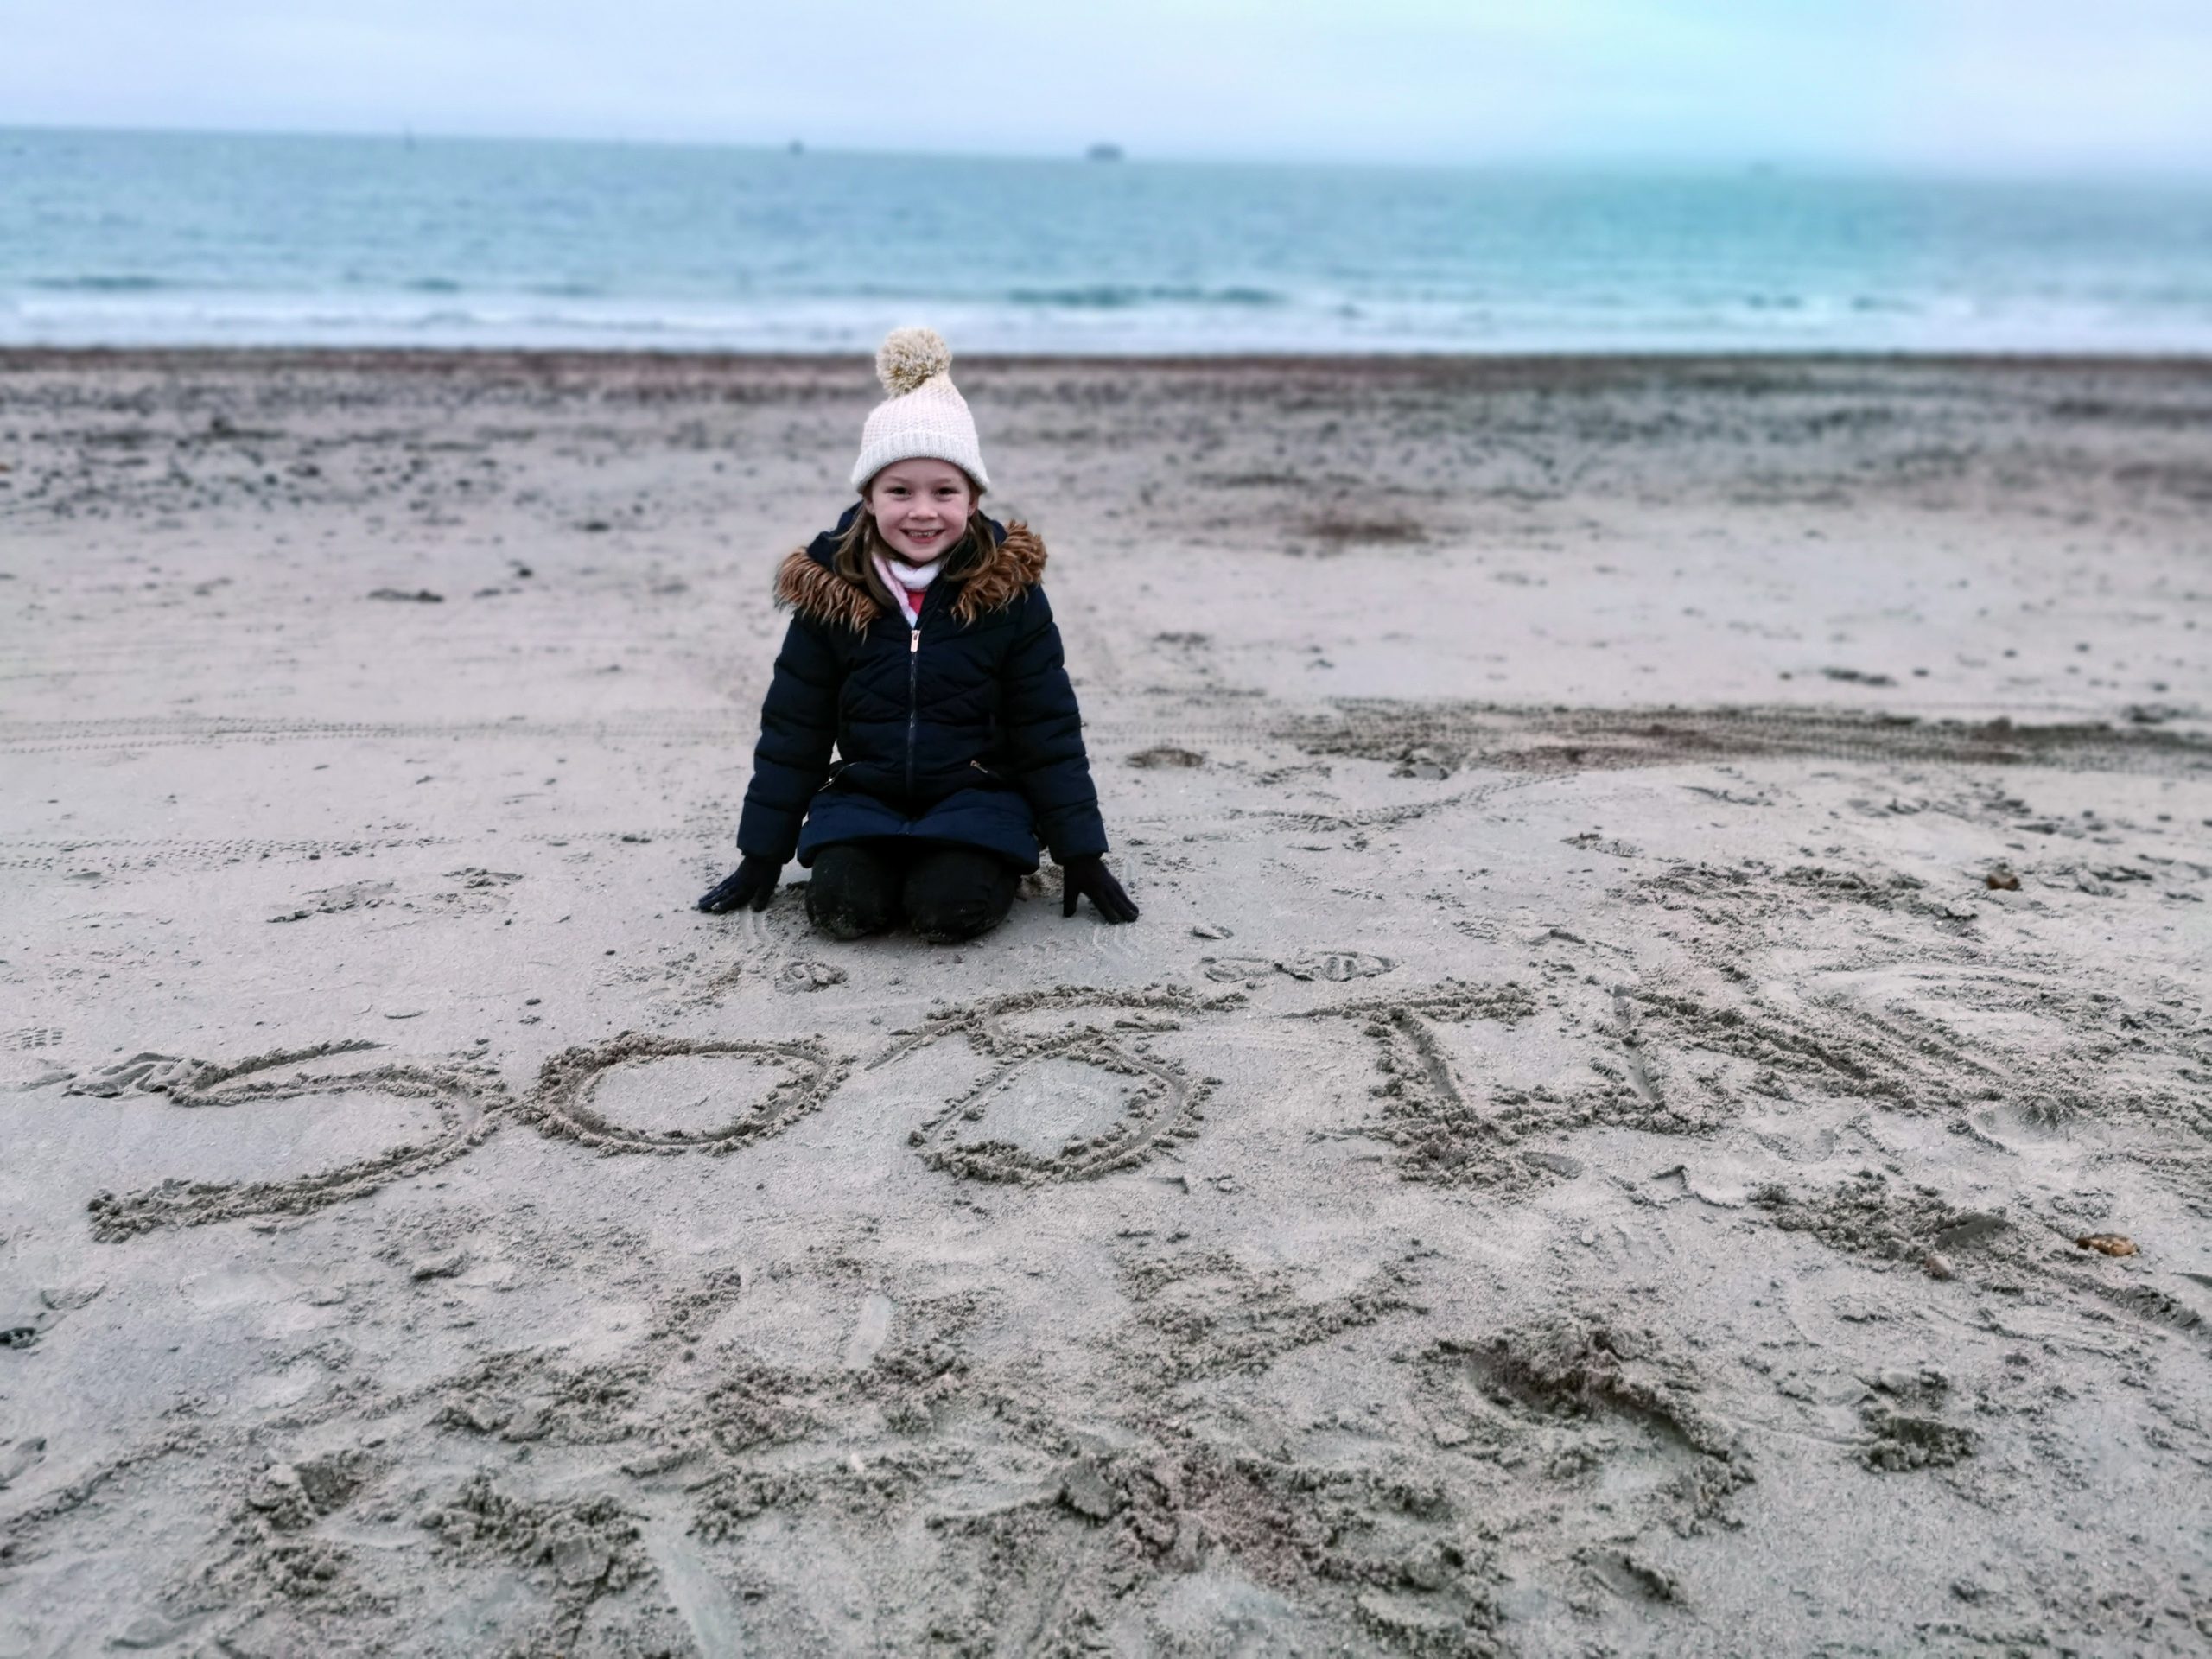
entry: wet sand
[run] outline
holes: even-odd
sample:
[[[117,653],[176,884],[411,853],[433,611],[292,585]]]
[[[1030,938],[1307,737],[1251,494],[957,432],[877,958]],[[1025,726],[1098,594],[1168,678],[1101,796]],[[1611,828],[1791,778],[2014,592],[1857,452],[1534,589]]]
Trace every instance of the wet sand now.
[[[834,515],[874,382],[855,362],[501,355],[0,353],[0,858],[7,868],[0,1071],[0,1655],[404,1653],[2202,1653],[2212,1616],[2212,365],[1770,360],[961,364],[1006,512],[1039,530],[1134,927],[1062,920],[1049,867],[996,936],[959,950],[810,938],[796,871],[766,914],[702,917],[690,900],[724,870],[779,622],[766,601],[776,559]]]

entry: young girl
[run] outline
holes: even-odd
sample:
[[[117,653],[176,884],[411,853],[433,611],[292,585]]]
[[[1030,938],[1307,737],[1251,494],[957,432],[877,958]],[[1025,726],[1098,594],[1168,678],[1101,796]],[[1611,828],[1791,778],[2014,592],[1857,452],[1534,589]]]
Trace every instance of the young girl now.
[[[830,530],[783,560],[774,597],[794,613],[775,665],[738,832],[740,868],[698,900],[704,912],[765,908],[790,857],[813,869],[805,902],[811,922],[831,937],[851,940],[905,921],[932,943],[972,939],[1004,919],[1021,874],[1038,868],[1039,835],[1064,870],[1063,916],[1072,916],[1083,894],[1109,922],[1134,921],[1139,911],[1102,861],[1107,844],[1059,638],[1040,581],[1046,551],[1024,524],[1000,524],[979,510],[988,481],[971,415],[949,377],[951,353],[933,330],[908,327],[886,337],[876,365],[888,398],[868,416],[851,480],[861,498]]]

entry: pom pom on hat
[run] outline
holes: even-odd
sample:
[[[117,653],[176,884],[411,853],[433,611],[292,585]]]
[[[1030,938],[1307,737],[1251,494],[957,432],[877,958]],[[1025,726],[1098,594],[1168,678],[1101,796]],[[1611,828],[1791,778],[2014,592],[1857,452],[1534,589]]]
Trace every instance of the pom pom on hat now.
[[[933,457],[961,467],[980,492],[990,488],[972,415],[949,374],[953,354],[937,331],[922,326],[894,329],[883,340],[876,357],[877,373],[888,396],[866,419],[859,456],[850,475],[854,488],[861,491],[881,468],[901,460]]]
[[[932,377],[950,372],[953,356],[945,341],[936,331],[925,327],[908,327],[895,329],[886,336],[876,356],[877,375],[887,393],[894,397],[913,391]]]

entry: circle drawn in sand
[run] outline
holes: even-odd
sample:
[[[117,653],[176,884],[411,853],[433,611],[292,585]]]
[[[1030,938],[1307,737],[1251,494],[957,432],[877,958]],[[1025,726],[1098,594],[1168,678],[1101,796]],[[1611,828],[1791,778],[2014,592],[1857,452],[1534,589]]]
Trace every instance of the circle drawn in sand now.
[[[87,1202],[94,1238],[112,1243],[167,1226],[191,1226],[257,1216],[303,1215],[366,1195],[393,1181],[427,1173],[466,1154],[489,1134],[506,1096],[495,1072],[474,1068],[389,1065],[362,1071],[270,1077],[260,1075],[374,1046],[346,1041],[263,1054],[231,1065],[196,1064],[162,1088],[170,1104],[194,1109],[234,1106],[254,1101],[289,1100],[342,1092],[371,1091],[429,1103],[439,1117],[440,1131],[428,1144],[404,1143],[374,1155],[306,1176],[266,1181],[192,1181],[177,1178],[127,1194],[98,1192]]]
[[[871,1065],[879,1065],[944,1037],[963,1036],[979,1054],[1001,1061],[979,1084],[947,1104],[913,1132],[910,1140],[931,1167],[969,1179],[1023,1184],[1090,1179],[1144,1163],[1179,1140],[1193,1139],[1210,1080],[1194,1080],[1179,1066],[1136,1048],[1132,1040],[1144,1033],[1179,1029],[1174,1014],[1231,1007],[1243,1001],[1237,994],[1201,1001],[1178,987],[1129,992],[1067,988],[1001,996],[937,1014]],[[1107,1072],[1120,1099],[1120,1116],[1109,1127],[1042,1154],[1000,1138],[963,1139],[961,1127],[982,1122],[1025,1078],[1056,1061],[1072,1062]],[[1081,1024],[1057,1031],[1017,1031],[1005,1022],[1014,1015],[1077,1007],[1123,1010],[1109,1028]]]
[[[819,1109],[842,1083],[850,1067],[816,1041],[702,1041],[626,1033],[601,1044],[568,1049],[544,1062],[535,1092],[521,1107],[521,1115],[543,1133],[569,1138],[606,1152],[677,1153],[696,1151],[726,1154],[782,1132],[800,1118]],[[719,1127],[705,1130],[632,1128],[610,1122],[595,1109],[593,1097],[601,1079],[614,1068],[674,1058],[713,1058],[749,1056],[756,1065],[782,1066],[788,1073],[760,1103],[740,1111]]]

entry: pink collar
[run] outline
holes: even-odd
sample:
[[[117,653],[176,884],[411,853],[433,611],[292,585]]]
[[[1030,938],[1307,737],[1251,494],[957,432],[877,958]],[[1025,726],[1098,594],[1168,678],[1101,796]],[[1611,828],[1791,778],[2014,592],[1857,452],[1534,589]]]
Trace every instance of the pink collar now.
[[[911,626],[917,624],[927,588],[938,575],[941,562],[934,562],[927,567],[893,566],[879,553],[872,556],[875,570],[885,586],[899,602]],[[919,582],[910,584],[909,570],[920,576]]]

